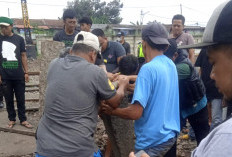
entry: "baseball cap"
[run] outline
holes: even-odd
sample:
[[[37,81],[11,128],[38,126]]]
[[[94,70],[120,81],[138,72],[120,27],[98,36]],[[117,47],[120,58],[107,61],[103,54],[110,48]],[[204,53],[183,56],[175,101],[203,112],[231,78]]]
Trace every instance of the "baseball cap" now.
[[[98,51],[100,51],[99,42],[98,37],[95,35],[89,32],[82,31],[80,32],[75,36],[73,44],[79,43],[87,45],[93,48]]]
[[[174,52],[177,52],[177,44],[175,39],[168,39],[168,40],[170,44],[168,48],[164,53],[164,55],[166,55],[168,57],[174,57],[172,56],[176,53]]]
[[[9,18],[5,17],[0,17],[0,25],[8,26],[13,25],[13,20]]]
[[[117,35],[118,37],[125,36],[125,33],[123,32],[119,32]]]
[[[177,47],[180,48],[201,48],[212,45],[222,43],[232,43],[232,1],[230,0],[231,1],[227,1],[221,4],[215,9],[208,22],[205,29],[203,36],[202,43],[189,45],[181,46]]]
[[[142,38],[147,37],[154,43],[159,45],[162,44],[166,44],[170,45],[168,41],[168,33],[165,27],[161,24],[156,22],[153,22],[149,24],[142,29]]]

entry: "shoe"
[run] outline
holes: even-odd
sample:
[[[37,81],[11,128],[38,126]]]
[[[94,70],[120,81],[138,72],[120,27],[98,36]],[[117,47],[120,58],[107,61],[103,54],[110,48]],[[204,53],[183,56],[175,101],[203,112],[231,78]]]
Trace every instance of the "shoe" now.
[[[4,106],[3,102],[0,102],[0,108],[3,108]]]

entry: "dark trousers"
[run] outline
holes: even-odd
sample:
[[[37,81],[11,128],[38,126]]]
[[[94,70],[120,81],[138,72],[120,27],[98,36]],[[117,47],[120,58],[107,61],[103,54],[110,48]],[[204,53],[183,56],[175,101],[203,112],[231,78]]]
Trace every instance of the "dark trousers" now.
[[[3,102],[3,86],[4,85],[0,84],[0,102]]]
[[[10,121],[16,121],[16,112],[14,106],[14,93],[17,101],[18,115],[20,122],[26,121],[27,119],[25,113],[25,81],[23,80],[3,80],[3,91],[6,103],[7,113],[8,111],[8,117]]]
[[[198,112],[194,114],[187,117],[188,120],[194,131],[196,137],[197,145],[199,145],[202,139],[206,137],[208,135],[210,128],[208,122],[208,115],[207,106],[206,106]]]
[[[164,156],[165,157],[176,157],[176,156],[177,142],[175,142],[173,146],[171,148]]]

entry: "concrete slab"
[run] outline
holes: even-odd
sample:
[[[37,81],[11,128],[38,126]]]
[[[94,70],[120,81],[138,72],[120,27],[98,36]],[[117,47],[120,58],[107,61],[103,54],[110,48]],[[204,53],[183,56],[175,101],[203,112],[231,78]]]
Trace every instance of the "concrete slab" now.
[[[36,149],[36,141],[34,137],[30,136],[23,135],[12,133],[4,132],[0,132],[0,156],[3,157],[13,157],[11,156],[17,157],[15,156],[20,157],[28,155],[28,156],[32,156]]]
[[[1,110],[0,113],[1,120],[0,123],[0,131],[10,132],[15,133],[26,135],[33,136],[35,135],[35,131],[36,131],[37,124],[35,125],[34,123],[34,126],[32,122],[32,125],[35,127],[31,129],[29,129],[23,126],[21,126],[19,121],[18,118],[14,127],[10,129],[7,127],[8,121],[9,123],[7,111],[3,110]],[[28,118],[29,120],[29,117]]]

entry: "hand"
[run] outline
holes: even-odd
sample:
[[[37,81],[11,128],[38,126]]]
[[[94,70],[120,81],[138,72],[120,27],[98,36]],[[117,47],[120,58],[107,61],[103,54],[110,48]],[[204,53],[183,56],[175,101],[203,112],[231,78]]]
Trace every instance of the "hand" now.
[[[29,76],[26,72],[25,75],[25,82],[27,82],[28,84],[29,80]]]
[[[139,157],[150,157],[148,154],[144,153]],[[134,153],[135,152],[131,152],[129,155],[129,157],[136,157]]]
[[[119,75],[119,73],[114,73],[116,74],[110,73],[108,71],[107,76],[110,80],[110,81],[114,81],[112,82],[116,81]]]
[[[115,108],[113,108],[104,102],[101,102],[100,111],[100,112],[108,115],[112,115],[112,113],[114,109]]]
[[[119,75],[118,79],[119,81],[119,86],[123,86],[127,87],[129,84],[129,80],[127,76],[123,75]]]

